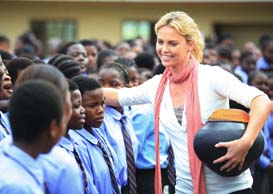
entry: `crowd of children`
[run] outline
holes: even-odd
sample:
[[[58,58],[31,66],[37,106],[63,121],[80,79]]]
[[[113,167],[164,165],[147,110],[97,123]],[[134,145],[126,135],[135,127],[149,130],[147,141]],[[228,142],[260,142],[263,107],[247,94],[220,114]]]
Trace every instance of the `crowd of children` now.
[[[154,52],[153,46],[141,38],[137,38],[129,41],[122,41],[113,46],[105,41],[89,39],[67,42],[54,47],[49,53],[43,52],[41,42],[31,33],[25,33],[17,37],[16,44],[12,51],[9,39],[5,35],[0,35],[0,74],[1,78],[0,91],[0,193],[20,193],[81,194],[154,194],[155,163],[154,124],[154,114],[152,106],[148,104],[126,107],[113,107],[105,105],[105,99],[102,87],[119,88],[136,86],[143,83],[154,75],[162,73],[164,69]],[[203,64],[220,66],[233,74],[246,84],[256,87],[264,92],[273,100],[273,37],[265,35],[260,38],[259,46],[249,41],[240,49],[236,48],[233,38],[229,36],[225,36],[216,43],[212,42],[207,42],[203,58]],[[264,151],[259,160],[253,166],[252,173],[254,180],[253,188],[256,194],[269,194],[273,192],[273,112],[269,117],[263,129],[266,144]],[[160,133],[160,161],[164,193],[174,193],[174,183],[168,179],[173,159],[170,153],[171,144],[166,133],[163,129]],[[249,111],[235,102],[230,101],[230,107]]]

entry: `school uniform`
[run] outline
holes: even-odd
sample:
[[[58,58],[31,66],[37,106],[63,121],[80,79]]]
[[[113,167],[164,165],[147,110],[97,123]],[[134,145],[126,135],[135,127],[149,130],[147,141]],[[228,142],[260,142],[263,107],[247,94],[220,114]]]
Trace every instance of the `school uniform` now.
[[[264,57],[261,57],[257,60],[256,65],[256,70],[262,70],[260,69],[265,70],[269,70],[273,68],[273,64],[269,64],[265,59]]]
[[[272,161],[273,163],[273,143],[272,139],[273,133],[273,114],[270,114],[262,130],[264,135],[265,143],[264,151],[261,155],[259,159],[257,161],[254,167],[254,171],[253,180],[254,178],[253,187],[255,193],[264,194],[269,194],[273,192],[272,187],[272,182],[273,184],[272,178],[267,170],[267,169]]]
[[[249,75],[243,70],[241,65],[240,65],[236,67],[234,71],[235,74],[240,76],[243,82],[246,84],[248,83],[248,79]]]
[[[59,147],[56,144],[48,154],[42,154],[38,159],[38,161],[43,170],[45,175],[45,179],[47,183],[50,194],[74,194],[76,193],[83,194],[84,190],[82,180],[82,175],[80,170],[77,164],[70,156],[66,151]]]
[[[132,121],[130,117],[130,113],[125,109],[127,108],[123,108],[123,114],[122,114],[113,108],[109,106],[106,106],[105,113],[105,115],[103,123],[100,128],[100,130],[105,136],[107,140],[112,147],[114,149],[118,156],[120,167],[120,172],[118,178],[119,181],[123,187],[127,185],[128,183],[128,174],[126,157],[126,153],[123,134],[122,133],[121,118],[125,119],[126,121],[125,125],[126,129],[129,134],[131,139],[134,156],[134,159],[136,162],[139,144],[132,125]]]
[[[73,160],[75,161],[77,166],[80,168],[80,167],[78,166],[82,164],[84,168],[84,173],[81,169],[81,176],[80,178],[82,182],[82,183],[84,187],[84,177],[83,173],[87,174],[86,175],[88,187],[87,193],[91,194],[95,194],[98,193],[93,183],[93,176],[88,173],[88,172],[84,166],[83,161],[83,160],[88,158],[88,155],[86,150],[85,147],[84,147],[72,140],[68,134],[68,138],[64,137],[62,137],[58,143],[58,146],[66,151],[72,159]],[[79,156],[81,164],[79,164],[75,158],[74,150],[75,148],[75,150]]]
[[[8,115],[3,113],[0,110],[0,141],[2,140],[11,134],[10,126],[8,118]]]
[[[114,161],[117,161],[117,157],[114,152],[110,147],[102,136],[97,129],[92,129],[92,134],[85,129],[77,130],[73,130],[69,131],[70,136],[74,141],[78,143],[82,143],[86,147],[89,158],[83,159],[83,163],[88,172],[93,176],[93,181],[96,188],[99,194],[108,194],[116,193],[114,188],[112,184],[111,178],[110,171],[102,152],[98,145],[99,143],[103,145],[111,161],[111,165],[116,177],[118,176],[117,168],[114,164]]]
[[[45,193],[45,190],[43,172],[37,161],[25,152],[19,148],[12,144],[6,146],[0,156],[1,165],[0,166],[0,193],[3,194],[11,193],[14,194],[41,194]]]

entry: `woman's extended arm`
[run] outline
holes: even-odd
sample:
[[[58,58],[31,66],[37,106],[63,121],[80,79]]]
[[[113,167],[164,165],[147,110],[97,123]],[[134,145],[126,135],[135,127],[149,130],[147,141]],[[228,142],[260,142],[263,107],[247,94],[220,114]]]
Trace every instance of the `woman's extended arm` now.
[[[103,88],[103,91],[106,98],[106,104],[112,106],[120,106],[118,99],[118,89],[112,88]]]
[[[272,108],[272,102],[264,95],[260,95],[256,97],[251,101],[250,112],[250,119],[248,125],[244,134],[240,139],[228,142],[221,142],[217,144],[216,143],[216,147],[226,147],[228,151],[225,155],[214,161],[214,163],[219,163],[223,162],[227,160],[226,164],[221,167],[221,170],[224,170],[229,171],[233,169],[237,166],[239,165],[239,169],[243,166],[244,160],[248,152],[248,151],[252,146],[264,124]]]

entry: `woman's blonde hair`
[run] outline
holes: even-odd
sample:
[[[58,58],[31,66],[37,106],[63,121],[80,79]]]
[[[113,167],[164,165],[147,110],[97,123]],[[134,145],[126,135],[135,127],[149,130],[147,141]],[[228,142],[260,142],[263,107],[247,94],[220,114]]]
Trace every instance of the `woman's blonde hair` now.
[[[193,47],[192,53],[195,58],[200,62],[202,61],[204,45],[204,39],[197,25],[193,19],[188,15],[184,12],[178,11],[174,11],[176,12],[170,12],[161,17],[159,21],[155,24],[155,29],[156,35],[160,28],[167,25],[172,27],[172,28],[176,29],[177,32],[183,36],[184,36],[187,41],[193,41],[194,44]]]

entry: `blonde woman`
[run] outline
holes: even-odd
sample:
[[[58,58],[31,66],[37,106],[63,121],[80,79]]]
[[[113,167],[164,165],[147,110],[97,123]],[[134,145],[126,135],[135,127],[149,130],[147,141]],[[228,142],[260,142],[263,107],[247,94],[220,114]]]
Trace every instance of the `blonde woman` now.
[[[270,101],[264,93],[255,88],[245,85],[232,75],[218,67],[199,64],[202,59],[204,44],[203,38],[194,20],[186,13],[177,11],[165,14],[155,25],[155,31],[157,35],[156,51],[162,63],[166,68],[163,74],[155,76],[141,85],[136,87],[128,88],[117,90],[105,88],[105,92],[107,103],[113,105],[131,105],[147,103],[152,103],[155,110],[155,138],[157,162],[155,188],[157,194],[162,194],[161,187],[159,165],[159,146],[158,131],[161,128],[167,131],[174,150],[176,174],[176,193],[183,194],[195,193],[193,194],[251,193],[252,178],[249,170],[245,171],[241,174],[235,177],[225,177],[218,175],[202,164],[195,154],[193,148],[193,139],[201,124],[206,122],[211,113],[220,108],[229,108],[228,101],[231,99],[251,109],[251,114],[250,120],[244,135],[238,140],[216,144],[217,147],[225,147],[228,151],[224,156],[213,162],[217,163],[227,161],[221,170],[229,171],[237,166],[242,167],[246,155],[255,140],[269,113],[270,109]]]

